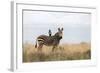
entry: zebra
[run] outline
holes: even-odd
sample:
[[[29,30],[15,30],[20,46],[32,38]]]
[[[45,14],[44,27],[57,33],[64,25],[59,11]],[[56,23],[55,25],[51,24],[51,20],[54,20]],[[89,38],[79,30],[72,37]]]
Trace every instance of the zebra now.
[[[49,36],[45,35],[41,35],[37,37],[35,47],[36,49],[37,47],[39,51],[43,51],[42,50],[43,45],[49,46],[53,46],[52,51],[54,51],[54,49],[59,45],[61,38],[62,40],[63,32],[63,28],[59,29],[61,28],[58,28],[58,32],[53,35],[51,35],[51,30],[49,30],[50,34],[49,32]],[[37,46],[38,43],[38,47]]]

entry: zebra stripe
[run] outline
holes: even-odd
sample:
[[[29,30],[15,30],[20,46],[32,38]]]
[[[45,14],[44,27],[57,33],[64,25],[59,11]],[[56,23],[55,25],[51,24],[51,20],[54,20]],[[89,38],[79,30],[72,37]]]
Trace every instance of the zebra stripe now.
[[[40,38],[42,39],[36,39],[39,41],[44,41],[44,39]]]
[[[38,43],[42,43],[43,44],[44,43],[44,39],[38,39]]]

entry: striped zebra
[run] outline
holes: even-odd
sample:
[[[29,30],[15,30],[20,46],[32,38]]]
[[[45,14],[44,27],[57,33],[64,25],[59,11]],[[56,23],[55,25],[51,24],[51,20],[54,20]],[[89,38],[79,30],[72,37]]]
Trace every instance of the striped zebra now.
[[[51,35],[51,30],[49,30],[49,36],[45,35],[41,35],[37,37],[36,42],[35,48],[38,48],[39,51],[41,51],[43,46],[44,45],[49,46],[53,46],[52,50],[53,52],[55,48],[59,45],[60,41],[62,38],[63,32],[63,28],[59,29],[61,28],[58,28],[58,32],[53,35]],[[37,46],[38,43],[38,47]]]

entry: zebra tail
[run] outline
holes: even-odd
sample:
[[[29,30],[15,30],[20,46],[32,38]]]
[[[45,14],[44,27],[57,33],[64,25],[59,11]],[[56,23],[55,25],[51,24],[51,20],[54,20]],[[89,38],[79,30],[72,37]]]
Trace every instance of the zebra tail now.
[[[35,48],[37,48],[37,39],[36,41]]]

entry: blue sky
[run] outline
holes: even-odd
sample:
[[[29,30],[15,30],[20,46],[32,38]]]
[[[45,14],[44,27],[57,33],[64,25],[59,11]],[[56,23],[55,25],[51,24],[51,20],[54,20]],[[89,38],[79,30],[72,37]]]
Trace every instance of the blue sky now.
[[[62,38],[61,43],[75,43],[86,42],[90,42],[91,40],[91,14],[85,13],[69,13],[65,12],[67,13],[63,12],[52,12],[36,11],[24,11],[23,14],[23,41],[24,43],[29,42],[34,44],[36,40],[37,37],[42,34],[48,35],[48,30],[50,29],[52,30],[52,34],[53,34],[57,32],[57,28],[59,27],[63,27],[64,28],[63,39]]]

